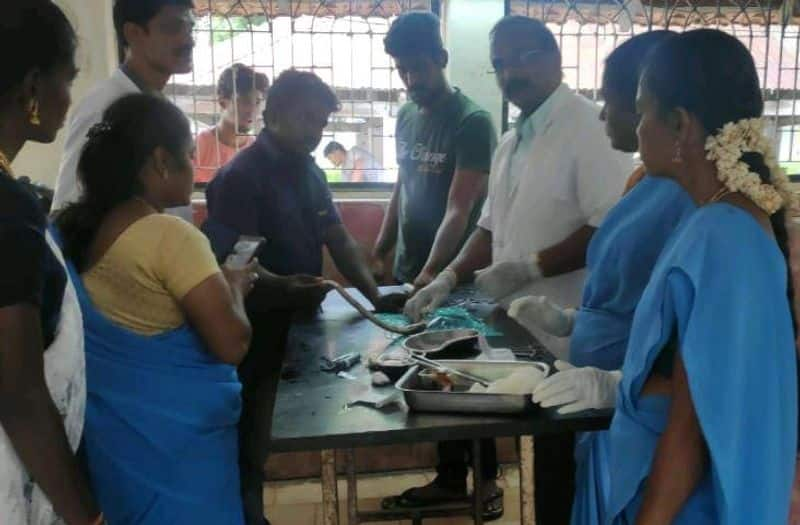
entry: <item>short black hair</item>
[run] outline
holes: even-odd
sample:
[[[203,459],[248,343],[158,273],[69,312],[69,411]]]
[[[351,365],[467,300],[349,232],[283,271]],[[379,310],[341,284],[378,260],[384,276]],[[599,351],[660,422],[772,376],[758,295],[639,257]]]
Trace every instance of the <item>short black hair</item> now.
[[[344,146],[340,143],[336,141],[330,141],[324,149],[323,154],[326,157],[336,151],[341,151],[346,153]]]
[[[32,70],[37,68],[47,73],[57,66],[73,64],[76,47],[76,35],[72,26],[60,8],[49,1],[35,0],[24,2],[14,2],[9,6],[4,6],[0,18],[0,63],[3,67],[3,72],[0,76],[0,95],[4,95],[19,85]]]
[[[219,77],[217,87],[217,95],[223,98],[231,99],[236,95],[246,94],[254,90],[259,92],[265,94],[269,88],[269,82],[268,78],[265,74],[256,72],[255,70],[242,64],[236,63],[224,70]]]
[[[636,35],[623,43],[612,51],[606,59],[603,77],[603,90],[614,92],[619,99],[620,103],[624,103],[628,110],[634,108],[639,81],[644,65],[651,52],[660,44],[677,33],[667,30],[657,30]]]
[[[292,68],[281,73],[270,88],[263,114],[265,122],[274,122],[274,118],[290,107],[301,105],[311,99],[320,100],[330,112],[334,113],[340,109],[340,102],[333,89],[324,82],[314,73],[296,70]]]
[[[433,57],[441,53],[444,49],[440,26],[440,20],[435,14],[425,11],[411,11],[401,15],[392,23],[384,41],[385,52],[394,58],[422,54]]]
[[[494,40],[497,34],[508,31],[523,31],[529,33],[534,39],[540,51],[551,52],[560,56],[560,49],[555,37],[552,32],[545,23],[537,19],[519,15],[510,15],[502,18],[496,23],[490,32],[490,39]]]
[[[194,9],[194,4],[193,0],[115,0],[113,11],[113,20],[120,51],[128,46],[124,36],[124,25],[129,22],[144,27],[166,6],[176,6]]]

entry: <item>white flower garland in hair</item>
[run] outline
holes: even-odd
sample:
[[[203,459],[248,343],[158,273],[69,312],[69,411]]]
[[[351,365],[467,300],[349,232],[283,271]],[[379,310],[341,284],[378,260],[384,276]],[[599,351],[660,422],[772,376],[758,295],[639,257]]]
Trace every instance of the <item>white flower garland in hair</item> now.
[[[784,171],[778,164],[771,140],[764,133],[764,118],[751,118],[725,124],[716,134],[708,137],[705,146],[707,159],[715,162],[719,179],[729,191],[741,193],[749,198],[770,216],[784,207],[792,209],[797,208],[797,200],[789,185],[789,181]],[[771,175],[771,183],[764,184],[758,174],[751,172],[749,166],[740,159],[745,152],[752,152],[761,154]]]

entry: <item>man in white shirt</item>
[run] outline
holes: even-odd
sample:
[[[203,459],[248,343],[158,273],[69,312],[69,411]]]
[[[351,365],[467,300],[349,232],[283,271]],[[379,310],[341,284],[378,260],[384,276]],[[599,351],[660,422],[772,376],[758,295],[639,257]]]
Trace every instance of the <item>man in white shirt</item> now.
[[[476,275],[476,285],[506,307],[514,298],[524,295],[545,295],[564,306],[579,304],[584,277],[585,255],[589,241],[607,212],[621,197],[625,179],[632,170],[632,157],[613,151],[599,119],[600,108],[562,83],[561,55],[554,37],[542,22],[521,16],[509,16],[498,22],[491,34],[491,57],[497,81],[505,97],[522,111],[516,127],[505,134],[496,150],[490,173],[489,192],[478,227],[455,260],[406,304],[406,314],[415,320],[441,305],[459,282],[468,282]],[[570,438],[558,437],[550,442],[537,438],[536,470],[537,492],[537,520],[542,523],[568,523],[572,496],[570,488],[572,444]],[[561,359],[567,358],[568,342],[537,332],[536,337]]]
[[[126,50],[125,60],[109,79],[97,85],[75,108],[69,120],[65,148],[56,183],[52,209],[57,211],[80,198],[81,190],[77,175],[77,168],[88,130],[102,119],[102,114],[110,104],[125,95],[142,92],[151,93],[162,96],[162,91],[172,75],[192,72],[194,43],[192,32],[194,25],[193,0],[116,0],[114,4],[114,23],[119,45]],[[191,221],[191,210],[186,207],[169,211]]]

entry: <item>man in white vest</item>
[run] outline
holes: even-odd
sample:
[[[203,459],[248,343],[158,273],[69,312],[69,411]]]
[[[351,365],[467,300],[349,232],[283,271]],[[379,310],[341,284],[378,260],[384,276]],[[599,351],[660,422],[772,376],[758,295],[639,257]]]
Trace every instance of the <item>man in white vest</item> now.
[[[613,151],[599,119],[600,107],[571,90],[563,81],[560,52],[553,34],[540,21],[520,16],[509,16],[498,22],[491,33],[491,58],[497,81],[506,98],[521,111],[517,124],[500,141],[491,166],[488,195],[477,229],[452,263],[407,303],[405,313],[415,320],[443,303],[457,284],[475,279],[479,288],[507,307],[514,298],[524,295],[544,295],[565,307],[580,304],[587,245],[606,213],[620,199],[626,177],[632,170],[632,157]],[[572,439],[566,435],[537,440],[536,467],[537,521],[546,524],[569,523],[572,494]],[[568,342],[528,327],[558,358],[566,359]]]
[[[125,59],[111,77],[97,85],[75,108],[69,120],[65,147],[56,183],[52,209],[57,211],[78,200],[82,193],[77,175],[77,168],[88,130],[95,124],[101,121],[103,113],[110,104],[125,95],[142,92],[162,96],[162,91],[172,75],[192,72],[194,43],[192,32],[194,27],[193,0],[115,0],[113,16],[117,38],[121,48],[125,49]],[[191,221],[191,211],[189,206],[168,211]]]

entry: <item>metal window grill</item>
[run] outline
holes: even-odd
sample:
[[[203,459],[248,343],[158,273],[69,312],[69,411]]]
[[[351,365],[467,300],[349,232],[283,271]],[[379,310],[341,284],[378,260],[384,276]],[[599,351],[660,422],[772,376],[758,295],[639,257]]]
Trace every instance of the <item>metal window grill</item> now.
[[[342,111],[333,116],[315,156],[334,184],[353,182],[353,171],[334,169],[321,152],[330,140],[371,152],[379,169],[373,171],[371,180],[391,184],[397,177],[393,131],[397,112],[405,99],[403,86],[381,44],[392,20],[401,13],[418,8],[439,11],[439,0],[197,0],[195,68],[193,73],[174,77],[167,94],[189,115],[196,133],[215,124],[219,117],[216,93],[216,81],[223,70],[234,63],[244,63],[272,79],[288,67],[312,71],[334,87],[342,103]],[[561,44],[566,83],[598,102],[604,59],[613,48],[631,36],[657,27],[680,31],[698,27],[714,27],[733,33],[752,51],[760,76],[766,102],[766,115],[773,119],[779,146],[779,158],[790,173],[800,173],[800,131],[798,99],[798,72],[800,68],[800,12],[787,0],[505,0],[506,12],[534,17],[546,21]]]
[[[268,76],[271,82],[283,71],[289,68],[312,71],[334,88],[342,104],[342,110],[332,116],[315,156],[332,183],[364,182],[369,185],[395,182],[397,175],[394,138],[394,125],[398,110],[405,100],[403,86],[383,48],[383,39],[394,17],[409,10],[431,9],[431,0],[200,0],[196,2],[195,67],[192,73],[174,77],[166,93],[190,118],[195,134],[215,125],[220,116],[216,93],[217,82],[221,72],[235,63],[244,64]],[[369,170],[336,169],[322,154],[325,146],[332,139],[349,148],[357,147],[359,152],[370,152],[374,158]],[[260,115],[253,134],[263,126]],[[354,180],[357,175],[368,180]]]
[[[667,28],[678,32],[701,27],[713,27],[727,32],[737,37],[748,47],[755,60],[765,98],[765,115],[772,120],[778,143],[779,159],[790,173],[800,173],[800,127],[798,123],[798,78],[800,50],[800,11],[796,11],[793,2],[773,0],[597,0],[586,2],[571,0],[550,1],[528,0],[506,0],[507,12],[533,17],[545,21],[560,41],[564,63],[565,81],[588,97],[598,101],[604,59],[612,49],[633,35],[653,29]]]

